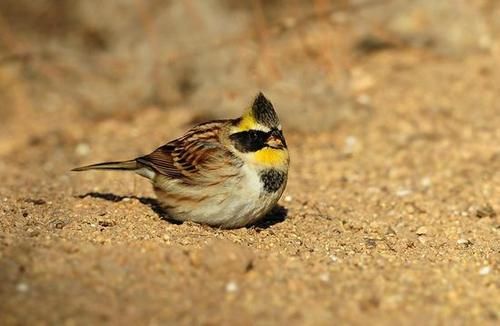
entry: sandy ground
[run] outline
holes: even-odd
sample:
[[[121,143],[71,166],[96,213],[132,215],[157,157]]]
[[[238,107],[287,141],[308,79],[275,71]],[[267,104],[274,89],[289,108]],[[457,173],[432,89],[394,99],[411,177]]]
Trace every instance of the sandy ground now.
[[[212,88],[198,90],[195,101],[172,105],[144,104],[137,110],[116,108],[101,114],[52,99],[50,108],[40,109],[36,100],[28,101],[26,83],[16,84],[16,72],[3,64],[0,76],[2,94],[0,141],[0,320],[2,325],[177,324],[287,324],[294,325],[369,324],[489,325],[500,323],[500,61],[493,51],[473,51],[462,56],[416,48],[388,47],[357,60],[338,63],[349,67],[348,86],[335,88],[336,94],[314,88],[314,78],[303,81],[300,92],[282,87],[254,87],[255,81],[241,81],[246,91],[214,92]],[[234,230],[220,230],[191,223],[173,224],[158,209],[149,183],[138,176],[115,172],[70,173],[72,167],[101,161],[132,158],[150,151],[182,133],[193,124],[207,118],[237,114],[260,88],[272,99],[282,119],[291,154],[289,184],[277,210],[256,226]],[[223,97],[226,109],[197,110],[195,104]],[[344,89],[349,89],[348,103],[331,99]],[[307,101],[308,111],[300,110]]]
[[[498,63],[488,56],[478,55],[465,62],[424,58],[424,64],[415,65],[416,53],[399,53],[397,60],[389,54],[376,55],[363,66],[378,82],[371,95],[368,118],[338,127],[334,132],[311,133],[287,132],[292,161],[288,188],[280,203],[283,207],[258,226],[234,230],[220,230],[189,223],[177,225],[164,220],[149,198],[154,197],[147,181],[132,175],[116,173],[69,174],[68,170],[75,165],[109,159],[123,159],[147,152],[185,130],[192,118],[188,110],[168,111],[145,109],[129,119],[108,118],[94,123],[63,114],[38,116],[31,114],[28,126],[19,113],[10,120],[8,138],[3,139],[1,160],[0,313],[4,324],[87,324],[99,322],[160,324],[164,322],[214,324],[239,322],[244,324],[272,322],[317,325],[335,321],[360,325],[370,320],[380,324],[417,323],[496,324],[500,316],[499,267],[500,158],[500,116],[498,108]],[[287,109],[274,103],[283,116]]]

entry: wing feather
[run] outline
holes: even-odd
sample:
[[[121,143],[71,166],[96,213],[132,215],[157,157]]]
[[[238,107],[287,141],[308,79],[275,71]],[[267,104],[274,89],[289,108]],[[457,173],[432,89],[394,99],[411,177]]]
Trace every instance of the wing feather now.
[[[220,143],[218,136],[220,129],[213,125],[209,129],[201,128],[204,125],[195,127],[184,136],[168,143],[160,147],[148,155],[137,158],[136,161],[149,167],[161,174],[170,178],[190,183],[200,183],[207,182],[211,183],[217,176],[213,174],[213,171],[219,169],[225,169],[223,176],[231,175],[237,173],[236,169],[241,161]],[[227,171],[228,167],[234,169],[234,171]]]

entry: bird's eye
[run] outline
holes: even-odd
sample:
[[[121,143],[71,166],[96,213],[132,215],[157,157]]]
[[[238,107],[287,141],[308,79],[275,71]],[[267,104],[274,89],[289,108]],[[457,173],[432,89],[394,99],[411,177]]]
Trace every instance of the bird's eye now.
[[[258,132],[254,130],[250,130],[248,133],[249,138],[254,141],[259,139],[259,135],[260,136],[259,132]]]

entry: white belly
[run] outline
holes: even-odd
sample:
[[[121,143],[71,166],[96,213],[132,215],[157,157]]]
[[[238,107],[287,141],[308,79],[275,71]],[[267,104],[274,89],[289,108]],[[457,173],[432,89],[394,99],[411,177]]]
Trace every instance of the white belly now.
[[[163,180],[155,184],[158,199],[171,218],[182,221],[188,220],[200,223],[227,228],[234,228],[251,224],[261,218],[275,206],[285,187],[285,181],[280,189],[273,193],[265,193],[258,172],[245,166],[241,168],[241,178],[231,178],[219,184],[202,188],[197,188],[183,184],[175,180]]]

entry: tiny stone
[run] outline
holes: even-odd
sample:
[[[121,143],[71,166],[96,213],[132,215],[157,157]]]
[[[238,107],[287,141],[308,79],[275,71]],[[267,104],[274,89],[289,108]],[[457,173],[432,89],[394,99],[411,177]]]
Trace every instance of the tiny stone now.
[[[428,231],[426,227],[424,226],[419,227],[416,231],[416,234],[419,235],[423,235],[427,234]]]
[[[357,102],[362,105],[366,105],[366,106],[371,104],[371,97],[369,95],[365,94],[360,94],[356,99]]]
[[[292,196],[287,195],[286,197],[285,195],[284,201],[287,202],[291,202],[292,200]]]
[[[375,81],[373,77],[371,75],[364,71],[360,69],[353,69],[351,72],[351,90],[356,93],[364,92],[371,88],[375,85]]]
[[[423,177],[420,182],[420,185],[425,188],[427,188],[431,186],[432,184],[432,182],[430,178],[428,177]]]
[[[339,258],[338,260],[338,257],[332,254],[332,255],[329,256],[329,258],[330,258],[332,262],[338,262]]]
[[[461,238],[462,239],[458,239],[457,242],[458,245],[463,245],[468,247],[468,246],[472,245],[472,242],[470,240]]]
[[[234,293],[234,292],[238,291],[238,286],[236,282],[232,281],[231,281],[227,283],[225,288],[226,292],[230,293]]]
[[[75,150],[76,154],[80,156],[85,156],[89,154],[90,152],[90,147],[88,144],[84,143],[80,143],[76,146]]]
[[[57,229],[63,229],[65,225],[65,222],[61,221],[55,221],[54,223],[54,227]]]
[[[396,191],[396,195],[399,197],[404,197],[409,195],[413,192],[409,189],[399,189]]]
[[[39,235],[40,235],[40,231],[31,229],[32,228],[28,228],[27,231],[28,235],[31,237],[35,237]]]
[[[104,220],[100,220],[102,221],[98,221],[98,224],[103,227],[111,227],[115,225],[116,223],[113,221],[112,220],[108,221]]]
[[[365,243],[367,248],[370,249],[376,248],[377,244],[375,239],[367,238],[369,239],[365,239]]]
[[[19,292],[25,293],[26,292],[29,290],[29,286],[26,283],[22,282],[23,283],[18,283],[16,287],[16,290]]]
[[[348,136],[345,140],[344,144],[343,153],[346,154],[353,154],[358,148],[359,147],[357,138],[353,136]]]
[[[479,274],[483,276],[489,274],[491,271],[491,267],[489,266],[485,266],[483,267],[479,270]]]
[[[330,281],[330,277],[328,273],[322,273],[319,277],[319,279],[323,282],[328,282]]]

